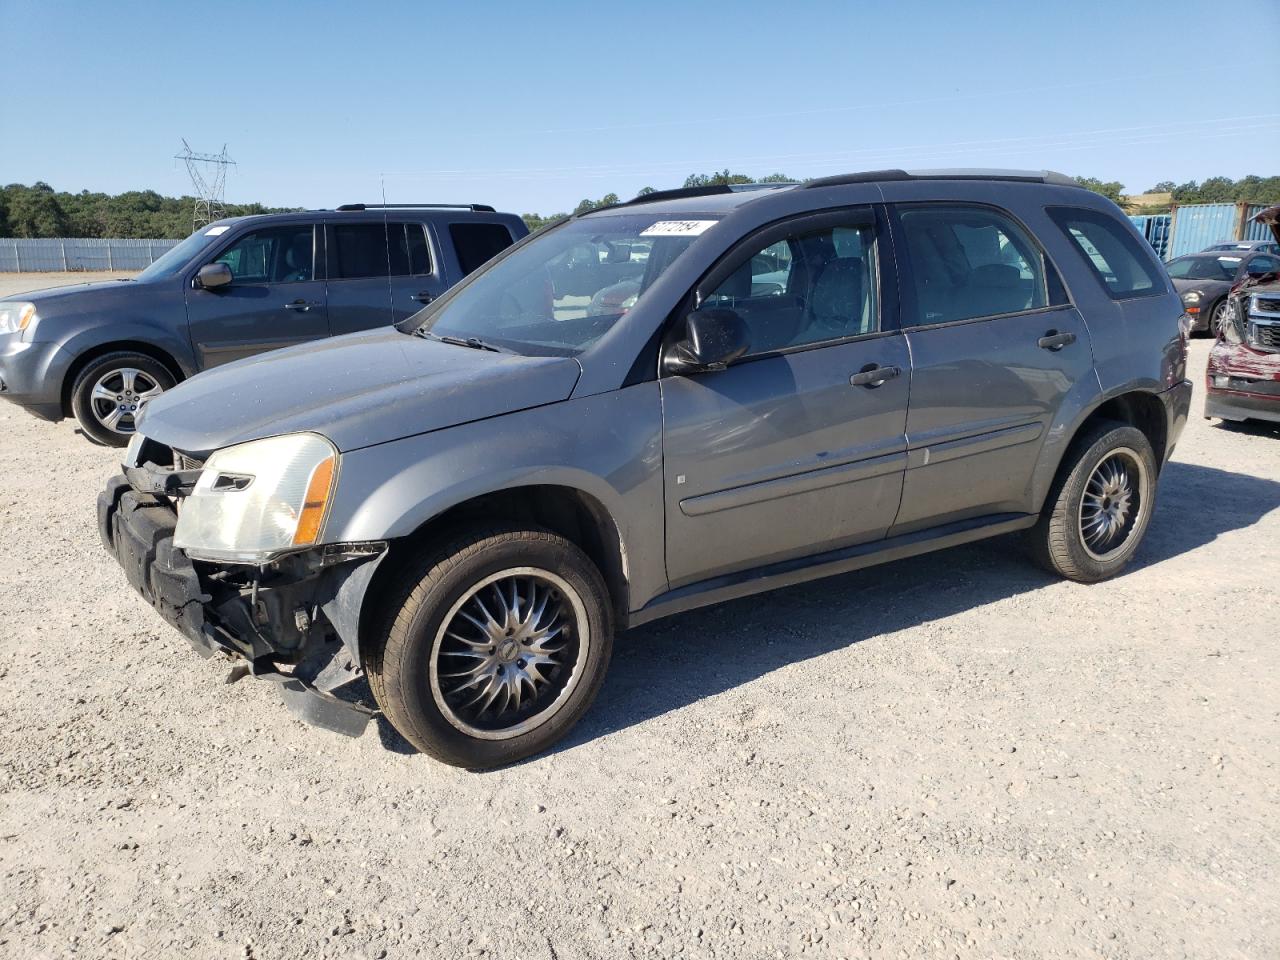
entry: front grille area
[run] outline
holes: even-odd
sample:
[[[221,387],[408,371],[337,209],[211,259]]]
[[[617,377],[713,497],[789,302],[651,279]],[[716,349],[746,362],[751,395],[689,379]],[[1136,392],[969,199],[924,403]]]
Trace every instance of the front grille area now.
[[[1274,351],[1280,351],[1280,324],[1264,323],[1254,321],[1249,324],[1249,341],[1251,345],[1263,350]]]
[[[1272,296],[1256,295],[1254,300],[1257,311],[1280,316],[1280,297]]]
[[[1280,397],[1280,381],[1252,379],[1232,376],[1228,380],[1226,389],[1259,395]]]
[[[172,451],[174,468],[181,471],[200,469],[203,467],[203,461],[176,450]]]

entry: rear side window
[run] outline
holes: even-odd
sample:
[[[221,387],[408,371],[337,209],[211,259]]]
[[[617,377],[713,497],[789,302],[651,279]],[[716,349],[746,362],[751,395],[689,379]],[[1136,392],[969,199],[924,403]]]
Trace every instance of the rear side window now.
[[[330,252],[330,279],[351,279],[377,277],[425,275],[431,272],[430,258],[423,225],[419,223],[377,223],[337,224],[333,226],[333,246]]]
[[[1050,207],[1046,211],[1071,240],[1112,298],[1119,300],[1165,293],[1165,286],[1149,249],[1119,223],[1104,214],[1080,208]]]
[[[915,325],[945,323],[1013,313],[1046,307],[1049,303],[1045,259],[1037,246],[1011,218],[995,210],[981,207],[925,204],[898,207],[898,217],[906,243],[915,302]]]
[[[459,263],[464,274],[469,274],[512,244],[513,240],[507,227],[501,224],[483,223],[454,223],[449,225],[450,235],[456,251]]]

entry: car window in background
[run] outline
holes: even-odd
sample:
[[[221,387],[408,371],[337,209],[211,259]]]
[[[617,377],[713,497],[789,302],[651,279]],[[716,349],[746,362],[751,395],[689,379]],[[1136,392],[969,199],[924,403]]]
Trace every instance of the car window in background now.
[[[1049,302],[1043,257],[1024,231],[1009,218],[993,210],[964,206],[920,205],[900,208],[898,213],[905,236],[915,294],[917,315],[911,322],[915,324],[935,324],[1018,312],[1045,307]]]
[[[223,263],[230,268],[234,283],[246,284],[298,282],[313,280],[313,229],[309,223],[264,229],[250,232],[237,240],[233,245],[218,256],[214,262]]]
[[[1158,273],[1149,246],[1145,251],[1136,238],[1109,217],[1084,208],[1050,207],[1047,212],[1072,241],[1099,278],[1112,299],[1125,299],[1158,294],[1164,291],[1165,285]]]
[[[438,336],[478,340],[522,353],[548,355],[571,355],[580,352],[610,329],[689,245],[718,220],[704,214],[697,219],[677,219],[663,215],[630,213],[570,220],[542,232],[456,290],[438,308],[431,308],[417,331]]]
[[[423,225],[419,223],[387,222],[334,224],[332,228],[334,241],[330,256],[330,279],[352,279],[378,277],[421,275],[431,273],[430,259]]]
[[[1255,256],[1249,263],[1249,268],[1252,272],[1259,273],[1265,272],[1268,273],[1280,271],[1280,261],[1273,257],[1267,256]]]
[[[750,332],[749,356],[871,333],[878,328],[878,316],[874,225],[833,227],[796,232],[751,253],[702,301],[701,306],[731,308],[743,318]]]
[[[1190,256],[1178,258],[1166,264],[1169,276],[1178,279],[1233,280],[1242,262],[1242,258],[1238,256],[1221,255],[1217,256]]]
[[[513,240],[509,230],[505,225],[486,223],[452,223],[448,228],[464,275],[469,274],[512,244]]]
[[[158,258],[138,275],[135,280],[144,281],[171,276],[177,273],[203,248],[212,246],[218,242],[217,238],[229,228],[224,225],[203,228],[199,231],[190,235]]]

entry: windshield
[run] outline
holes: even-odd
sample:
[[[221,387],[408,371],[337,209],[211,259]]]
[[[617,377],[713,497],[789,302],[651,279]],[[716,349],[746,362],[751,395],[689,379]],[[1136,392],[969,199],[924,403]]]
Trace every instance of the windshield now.
[[[216,225],[203,228],[199,232],[192,234],[161,256],[135,278],[138,282],[170,277],[179,272],[199,250],[213,243],[216,237],[227,231],[229,227],[225,225]]]
[[[1183,279],[1233,280],[1243,258],[1230,256],[1220,256],[1218,257],[1188,257],[1175,260],[1166,265],[1169,275],[1174,278]]]
[[[684,220],[662,214],[627,214],[574,220],[540,235],[481,273],[421,323],[415,332],[453,339],[474,340],[521,354],[576,355],[608,331],[697,237],[717,221],[712,217]]]

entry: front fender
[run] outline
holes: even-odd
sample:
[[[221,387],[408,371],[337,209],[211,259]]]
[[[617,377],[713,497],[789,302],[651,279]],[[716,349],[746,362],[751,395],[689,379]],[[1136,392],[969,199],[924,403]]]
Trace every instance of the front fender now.
[[[176,362],[184,379],[194,375],[198,371],[187,335],[184,313],[180,327],[171,327],[154,321],[135,319],[102,319],[96,322],[90,317],[72,334],[61,342],[57,355],[64,371],[77,359],[90,351],[109,344],[135,342],[149,345],[164,352]]]
[[[324,532],[328,543],[404,538],[447,510],[484,495],[525,486],[548,485],[578,490],[597,500],[610,515],[617,529],[633,605],[640,605],[666,588],[664,556],[660,402],[656,383],[648,382],[618,391],[565,401],[343,453],[335,499]]]

